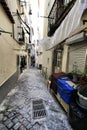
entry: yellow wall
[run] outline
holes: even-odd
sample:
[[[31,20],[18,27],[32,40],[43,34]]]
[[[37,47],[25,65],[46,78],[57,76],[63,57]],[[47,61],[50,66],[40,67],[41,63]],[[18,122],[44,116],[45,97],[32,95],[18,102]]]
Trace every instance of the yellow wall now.
[[[13,43],[10,43],[10,36],[7,34],[4,34],[0,35],[0,85],[8,79],[16,70],[16,56],[14,51],[13,50],[13,46],[11,44]],[[6,36],[4,35],[8,35],[8,37]]]
[[[13,50],[13,42],[12,38],[13,39],[10,34],[5,33],[1,33],[0,38],[0,85],[4,83],[16,70],[16,63],[15,59],[16,61],[16,56],[14,51]],[[9,19],[6,14],[1,5],[0,6],[0,31],[1,29],[5,31],[12,32],[12,25]]]
[[[1,5],[0,6],[0,30],[1,28],[4,29],[6,31],[12,32],[12,25],[8,17],[3,9]]]
[[[4,33],[1,32],[0,39],[0,86],[15,73],[17,69],[17,65],[16,58],[17,54],[21,55],[22,52],[20,51],[21,47],[19,45],[13,38],[10,34]],[[12,32],[12,24],[5,12],[1,5],[0,6],[0,31],[1,29],[5,31]]]

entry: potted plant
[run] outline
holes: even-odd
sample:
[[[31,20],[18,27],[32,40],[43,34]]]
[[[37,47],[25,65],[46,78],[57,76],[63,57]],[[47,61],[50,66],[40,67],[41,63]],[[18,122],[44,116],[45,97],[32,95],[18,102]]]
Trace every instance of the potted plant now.
[[[85,68],[83,73],[81,75],[80,79],[80,83],[82,83],[87,82],[87,68]]]
[[[73,67],[72,73],[73,75],[73,82],[78,82],[78,78],[81,73],[79,69],[78,68],[77,62],[74,62]]]
[[[80,85],[77,93],[79,97],[79,101],[82,106],[87,107],[87,83],[82,84]]]

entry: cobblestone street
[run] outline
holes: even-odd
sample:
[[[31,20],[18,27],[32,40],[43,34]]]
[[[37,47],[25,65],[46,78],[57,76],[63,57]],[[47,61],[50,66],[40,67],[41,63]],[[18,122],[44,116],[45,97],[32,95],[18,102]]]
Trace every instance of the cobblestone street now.
[[[22,73],[14,89],[11,90],[0,106],[0,130],[72,130],[71,126],[70,126],[67,118],[68,118],[66,114],[56,100],[52,95],[47,88],[47,85],[45,80],[40,71],[34,68],[32,69],[31,67],[31,69],[24,71],[23,75]],[[42,113],[38,114],[40,116],[35,115],[35,112],[39,110],[39,109],[42,110]],[[40,106],[39,107],[34,104],[36,103],[42,103],[38,105]]]

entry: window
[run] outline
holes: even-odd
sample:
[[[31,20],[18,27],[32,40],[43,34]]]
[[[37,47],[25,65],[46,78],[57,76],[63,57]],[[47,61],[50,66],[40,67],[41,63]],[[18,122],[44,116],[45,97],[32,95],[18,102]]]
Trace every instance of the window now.
[[[55,50],[54,53],[54,66],[56,66],[60,68],[61,66],[62,54],[62,50],[58,49],[60,50]]]

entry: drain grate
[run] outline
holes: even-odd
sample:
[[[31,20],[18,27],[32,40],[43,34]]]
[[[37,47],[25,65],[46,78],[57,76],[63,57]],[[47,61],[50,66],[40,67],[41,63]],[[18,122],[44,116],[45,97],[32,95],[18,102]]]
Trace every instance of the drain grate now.
[[[32,112],[33,116],[33,119],[37,119],[42,118],[46,116],[46,110],[45,109],[43,100],[39,99],[41,100],[33,100],[32,103],[32,108],[33,112],[32,110],[33,114]]]

